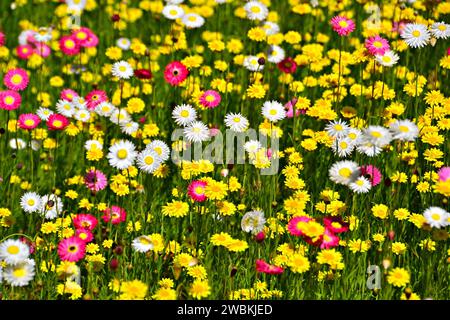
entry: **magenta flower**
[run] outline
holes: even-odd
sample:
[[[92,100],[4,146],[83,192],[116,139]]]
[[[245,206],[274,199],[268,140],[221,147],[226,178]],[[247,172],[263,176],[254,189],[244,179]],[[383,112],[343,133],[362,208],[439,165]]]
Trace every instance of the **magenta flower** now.
[[[450,179],[450,167],[442,167],[438,172],[439,180],[444,182]]]
[[[16,48],[16,52],[19,59],[25,60],[29,58],[34,52],[34,50],[32,46],[28,44],[24,45],[20,45]]]
[[[164,77],[167,83],[168,82],[171,86],[176,86],[183,82],[187,77],[189,74],[189,72],[185,65],[178,61],[173,61],[166,66],[164,73]]]
[[[390,46],[387,40],[383,38],[378,35],[374,36],[367,39],[366,38],[365,45],[366,49],[368,50],[371,55],[384,55],[390,48]]]
[[[77,92],[71,89],[65,89],[61,91],[60,98],[67,101],[71,102],[73,99],[74,98],[79,96]]]
[[[77,214],[72,220],[73,223],[76,228],[81,229],[87,229],[92,231],[96,226],[98,223],[98,221],[93,215],[89,214]]]
[[[105,214],[102,217],[105,222],[107,222],[111,221],[112,224],[118,224],[125,221],[127,213],[126,213],[125,209],[122,208],[117,206],[113,206],[110,208],[108,208],[102,212]]]
[[[0,47],[4,45],[6,41],[5,40],[5,34],[1,32],[0,33]]]
[[[298,228],[298,224],[302,222],[307,222],[313,219],[303,216],[299,216],[301,217],[295,217],[290,220],[287,227],[290,234],[296,236],[304,236],[304,233]]]
[[[27,130],[32,130],[36,128],[39,124],[41,121],[41,120],[38,115],[32,114],[21,114],[18,119],[18,124],[20,128]]]
[[[217,91],[213,90],[206,90],[201,96],[199,100],[201,105],[208,108],[213,108],[217,107],[220,103],[221,101],[221,97],[220,95]]]
[[[366,177],[367,178],[368,178],[372,185],[373,186],[375,186],[379,184],[381,180],[382,176],[381,171],[380,173],[379,169],[374,166],[370,165],[364,165],[366,166],[361,166],[361,175]]]
[[[256,260],[256,271],[260,273],[273,274],[279,274],[283,273],[284,269],[281,267],[280,267],[273,265],[270,264],[261,259],[257,259],[259,260]]]
[[[66,261],[76,262],[80,260],[85,256],[85,252],[86,246],[85,242],[76,236],[72,236],[72,237],[64,239],[58,244],[58,254],[61,260]]]
[[[330,22],[332,27],[334,31],[338,33],[339,36],[347,36],[352,32],[355,30],[355,23],[350,19],[345,18],[347,17],[341,16],[334,16],[336,17],[332,18]]]
[[[9,90],[5,90],[7,91],[0,91],[0,109],[3,109],[9,111],[17,109],[20,107],[22,99],[20,95],[20,94],[15,91]]]
[[[205,194],[205,188],[207,184],[205,181],[198,180],[194,180],[189,184],[187,192],[190,198],[197,202],[202,202],[206,200],[207,198]]]
[[[11,90],[17,91],[21,91],[25,89],[28,85],[29,81],[29,79],[28,75],[26,71],[20,68],[15,68],[17,69],[12,69],[7,72],[4,77],[3,81],[6,87]]]
[[[95,169],[87,172],[84,178],[84,180],[86,187],[92,191],[97,192],[104,189],[107,185],[107,180],[106,176],[100,171]]]
[[[90,110],[94,110],[99,104],[108,100],[108,98],[106,92],[102,90],[93,90],[86,95],[87,107]]]
[[[322,240],[320,246],[321,249],[327,249],[338,246],[339,244],[339,237],[334,234],[330,229],[326,228],[324,233],[322,237]]]
[[[343,221],[340,217],[335,216],[331,216],[329,217],[325,217],[323,220],[324,226],[329,230],[334,233],[342,233],[348,231],[349,227],[349,224]]]

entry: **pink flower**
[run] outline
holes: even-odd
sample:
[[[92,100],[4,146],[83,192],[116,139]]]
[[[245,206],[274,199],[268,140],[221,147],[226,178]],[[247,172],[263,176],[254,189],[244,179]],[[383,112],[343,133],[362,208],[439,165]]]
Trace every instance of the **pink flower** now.
[[[16,91],[20,91],[24,90],[27,86],[29,82],[29,78],[27,72],[24,70],[20,68],[15,68],[17,69],[12,69],[7,72],[4,77],[3,81],[5,85],[8,89]]]
[[[113,224],[119,224],[120,222],[124,222],[126,219],[126,213],[125,209],[122,208],[117,206],[113,206],[110,208],[108,208],[102,212],[105,214],[102,217],[105,222],[109,222],[111,220],[112,225]]]
[[[92,215],[90,214],[77,214],[72,220],[72,221],[74,225],[77,229],[87,229],[91,231],[95,228],[98,223],[97,219]]]
[[[332,18],[330,22],[334,31],[338,33],[339,36],[347,36],[352,32],[355,30],[355,23],[350,19],[345,18],[347,17],[341,16],[334,16],[336,17]]]
[[[302,222],[307,222],[313,219],[303,216],[298,216],[300,217],[295,217],[290,220],[288,224],[288,230],[291,235],[298,236],[304,236],[304,233],[298,228],[298,224]]]
[[[82,240],[83,242],[88,243],[93,240],[94,237],[91,231],[87,229],[76,229],[75,236]]]
[[[94,47],[98,45],[99,40],[97,36],[93,33],[91,32],[89,36],[88,40],[83,46],[87,48],[92,47]]]
[[[106,176],[100,171],[95,169],[87,172],[84,178],[85,185],[92,191],[97,192],[104,189],[107,185],[107,180]]]
[[[450,167],[442,167],[438,172],[439,180],[444,182],[450,179]]]
[[[375,36],[367,39],[366,38],[365,45],[366,49],[368,50],[371,55],[384,55],[386,51],[390,50],[390,46],[387,40],[383,38],[378,35]]]
[[[339,237],[336,236],[330,229],[326,228],[324,233],[322,237],[322,240],[320,246],[321,249],[327,249],[338,246],[339,244]]]
[[[370,180],[373,187],[379,184],[381,180],[382,176],[380,171],[379,170],[379,169],[374,166],[370,165],[364,165],[366,166],[361,166],[361,175],[364,176]]]
[[[32,130],[36,128],[39,124],[41,121],[41,120],[38,115],[32,114],[21,114],[18,119],[18,124],[20,128],[27,130]]]
[[[213,90],[206,90],[201,96],[199,100],[201,104],[205,107],[209,108],[213,108],[217,107],[220,103],[221,101],[221,97],[219,93],[217,91]]]
[[[255,240],[259,243],[263,242],[265,238],[265,234],[264,231],[259,232],[257,235],[256,233]]]
[[[85,255],[86,243],[76,236],[73,236],[62,240],[58,245],[58,254],[61,260],[66,261],[76,262],[82,259]]]
[[[92,32],[91,30],[85,27],[80,27],[82,28],[78,28],[73,31],[71,36],[80,46],[84,47],[88,42],[89,37]]]
[[[60,97],[61,99],[66,100],[70,102],[74,99],[73,98],[80,96],[78,94],[78,93],[71,89],[65,89],[61,91]]]
[[[60,48],[63,53],[70,56],[78,54],[80,51],[80,47],[79,43],[75,40],[73,36],[69,35],[70,36],[62,36],[59,41]]]
[[[0,91],[0,109],[3,109],[9,111],[17,109],[20,107],[22,99],[19,93],[15,92],[17,91],[5,90],[7,91]]]
[[[27,44],[25,45],[20,45],[16,48],[16,52],[19,59],[25,60],[29,58],[34,52],[34,50],[32,46]]]
[[[279,274],[283,273],[284,269],[281,267],[275,266],[268,263],[261,259],[257,259],[259,260],[256,260],[256,271],[261,273],[272,274]]]
[[[37,45],[35,49],[33,49],[33,53],[37,54],[45,58],[49,56],[51,52],[51,48],[47,45],[43,43],[39,43],[41,44]]]
[[[4,45],[5,43],[5,34],[1,32],[0,33],[0,47]]]
[[[205,194],[205,188],[207,184],[205,181],[198,180],[194,180],[189,184],[187,193],[191,198],[192,199],[197,202],[202,202],[206,200],[207,198]]]
[[[277,64],[277,66],[282,72],[290,74],[295,73],[297,66],[296,62],[291,57],[287,57]]]
[[[86,95],[87,107],[90,110],[94,110],[99,104],[108,100],[108,98],[106,92],[102,90],[93,90]]]
[[[450,46],[447,50],[447,55],[449,55],[450,57]]]
[[[49,130],[64,130],[67,126],[69,123],[68,119],[64,116],[59,114],[51,114],[48,119],[47,122],[47,126]]]
[[[299,99],[293,98],[293,99],[285,104],[285,109],[287,109],[286,116],[289,118],[293,118],[294,114],[294,105],[295,107],[298,100]],[[305,114],[306,112],[306,110],[296,108],[295,112],[295,116],[297,117],[301,114]]]
[[[343,221],[340,217],[334,216],[332,217],[325,217],[323,220],[324,226],[330,231],[334,233],[342,233],[348,231],[349,227],[349,224]]]
[[[176,61],[169,63],[166,67],[164,73],[164,77],[165,79],[170,85],[175,86],[181,83],[186,79],[189,74],[189,72],[187,68],[182,63],[178,61]]]

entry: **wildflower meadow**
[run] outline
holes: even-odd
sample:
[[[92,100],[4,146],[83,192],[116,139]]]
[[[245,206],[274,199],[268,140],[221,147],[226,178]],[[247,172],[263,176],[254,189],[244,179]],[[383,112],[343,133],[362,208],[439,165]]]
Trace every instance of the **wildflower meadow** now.
[[[389,1],[339,0],[1,0],[0,5],[0,299],[9,300],[343,300],[444,300],[450,298],[450,154],[450,2],[435,0],[393,0]]]

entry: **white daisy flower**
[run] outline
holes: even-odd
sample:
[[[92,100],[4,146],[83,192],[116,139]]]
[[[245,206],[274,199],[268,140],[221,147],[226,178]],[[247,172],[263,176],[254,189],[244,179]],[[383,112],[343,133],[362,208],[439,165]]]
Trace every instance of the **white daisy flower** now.
[[[333,142],[332,147],[333,152],[336,154],[340,157],[346,157],[352,153],[354,149],[355,145],[354,141],[348,138],[336,138],[335,142]]]
[[[360,168],[356,162],[350,161],[344,160],[346,161],[340,161],[333,164],[329,171],[330,179],[337,184],[348,185],[356,180],[360,174]]]
[[[51,220],[56,218],[58,215],[62,213],[63,209],[63,203],[60,197],[59,197],[54,194],[48,194],[41,197],[41,206],[39,212],[39,213],[47,219]]]
[[[415,123],[409,120],[398,120],[396,121],[390,125],[390,130],[392,134],[394,139],[397,139],[403,141],[413,141],[418,137],[419,133],[419,129]]]
[[[35,264],[34,260],[30,259],[26,259],[25,261],[16,265],[8,265],[4,268],[3,273],[4,280],[13,287],[20,287],[27,286],[34,277],[35,273]]]
[[[186,104],[181,104],[183,105],[176,106],[172,112],[172,117],[178,125],[185,126],[189,125],[191,123],[196,120],[197,114],[195,109],[190,105]]]
[[[99,115],[104,117],[108,117],[117,109],[115,106],[108,102],[103,102],[98,105],[97,106],[94,111]]]
[[[49,109],[44,107],[41,107],[36,111],[36,115],[39,116],[40,119],[45,122],[46,121],[47,121],[50,116],[51,115],[55,113],[53,111]]]
[[[248,1],[244,6],[244,8],[247,14],[247,18],[251,20],[257,20],[261,21],[265,20],[268,15],[268,9],[265,5],[258,1]]]
[[[243,116],[239,113],[228,113],[225,117],[225,125],[233,131],[238,132],[243,132],[247,129],[249,125],[249,121]]]
[[[132,241],[132,247],[135,251],[144,253],[154,248],[154,245],[150,237],[145,235],[143,235],[136,238]]]
[[[42,204],[40,195],[34,192],[27,192],[21,197],[20,204],[21,206],[24,211],[28,213],[32,213],[37,212],[41,208],[41,204]]]
[[[166,143],[160,140],[153,140],[153,141],[146,145],[146,150],[152,150],[156,152],[161,160],[164,161],[168,160],[168,159],[170,155],[170,149]]]
[[[35,32],[33,36],[36,41],[39,42],[50,42],[48,41],[52,40],[52,28],[50,28],[41,27],[38,32]]]
[[[116,46],[125,51],[129,50],[131,45],[131,41],[127,38],[122,37],[116,40]]]
[[[30,251],[29,246],[17,239],[8,239],[0,243],[0,259],[8,264],[12,265],[16,265],[25,261],[29,257]]]
[[[373,157],[381,153],[382,152],[382,148],[376,146],[372,143],[367,141],[359,141],[358,145],[357,145],[356,149],[359,153],[364,154],[370,157]]]
[[[158,154],[154,151],[155,150],[145,149],[137,156],[137,165],[139,169],[147,173],[152,173],[161,165],[162,161]]]
[[[100,141],[96,140],[87,140],[84,146],[86,150],[91,150],[92,146],[95,145],[97,149],[102,150],[103,150],[103,145]]]
[[[27,45],[28,43],[28,39],[30,38],[34,38],[34,34],[37,32],[33,30],[25,30],[21,32],[18,37],[18,41],[20,45]]]
[[[422,24],[408,23],[402,31],[401,36],[408,45],[413,48],[420,48],[426,46],[430,38],[430,34],[426,26]]]
[[[285,57],[285,50],[280,47],[276,45],[271,45],[268,51],[268,58],[267,60],[272,63],[276,63],[276,64],[282,61]]]
[[[375,58],[376,62],[385,67],[391,67],[397,63],[399,59],[399,57],[394,51],[390,50],[387,50],[384,55],[375,55]]]
[[[33,151],[37,151],[41,148],[42,142],[38,140],[34,140],[34,138],[31,142],[31,147]]]
[[[175,5],[168,4],[170,5],[167,5],[163,8],[162,13],[167,19],[174,20],[181,18],[184,14],[184,10],[179,6]]]
[[[135,151],[135,147],[133,143],[127,140],[120,140],[114,144],[109,148],[109,152],[107,156],[110,165],[115,168],[120,170],[125,169],[133,165],[135,159],[138,153]]]
[[[72,103],[75,108],[82,109],[87,109],[87,102],[84,97],[78,96],[77,96],[72,99]]]
[[[121,131],[126,134],[129,135],[131,135],[138,131],[139,127],[139,125],[138,123],[133,121],[130,121],[125,123],[125,122],[120,124]]]
[[[447,39],[449,36],[450,38],[450,25],[443,22],[436,22],[431,26],[430,30],[433,36],[437,39]]]
[[[74,114],[75,113],[75,109],[72,103],[69,101],[62,99],[61,99],[57,102],[56,107],[57,112],[69,118],[71,118]]]
[[[354,128],[350,128],[347,132],[346,138],[350,139],[355,145],[358,144],[362,135],[362,132],[358,129]]]
[[[277,23],[273,23],[275,22],[265,21],[262,27],[264,30],[267,36],[273,35],[279,33],[280,29],[280,28]]]
[[[66,3],[68,7],[68,12],[76,12],[78,13],[86,8],[87,0],[66,0]]]
[[[431,227],[438,228],[445,227],[449,225],[450,214],[445,210],[441,208],[437,207],[430,207],[424,211],[423,216],[425,217],[426,221]]]
[[[184,135],[185,135],[189,142],[200,142],[208,140],[210,137],[209,130],[208,128],[203,122],[199,121],[195,121],[191,123],[184,129]]]
[[[276,122],[285,118],[286,116],[286,111],[283,105],[280,103],[276,101],[267,101],[263,103],[262,111],[262,115],[267,119],[272,122]]]
[[[188,28],[198,28],[202,26],[205,22],[205,19],[201,16],[198,14],[194,13],[190,13],[185,15],[182,17],[182,23]]]
[[[370,191],[371,187],[371,182],[366,178],[362,176],[360,177],[358,177],[355,181],[350,183],[349,186],[349,187],[353,192],[358,193],[366,193]]]
[[[244,150],[251,154],[256,153],[262,146],[260,142],[256,140],[250,140],[244,144]]]
[[[260,65],[258,61],[259,58],[256,56],[247,56],[244,58],[243,65],[244,67],[249,70],[254,72],[258,71],[262,71],[264,69],[264,65]]]
[[[361,140],[362,144],[367,143],[369,143],[376,146],[377,147],[382,148],[389,144],[392,140],[392,136],[389,130],[384,127],[375,125],[372,125],[367,128],[363,130],[363,132]]]
[[[84,123],[90,122],[89,121],[91,116],[89,111],[85,109],[77,109],[79,110],[75,111],[74,116],[75,119],[80,121]]]
[[[27,144],[23,139],[19,138],[12,138],[11,140],[10,138],[9,144],[10,148],[16,150],[21,150],[25,148],[26,148]]]
[[[346,137],[349,133],[350,128],[348,124],[344,121],[339,119],[339,120],[335,121],[331,121],[326,125],[325,130],[329,136],[337,138],[342,138]]]
[[[110,116],[110,120],[112,123],[119,124],[119,125],[131,121],[131,117],[128,112],[124,109],[116,109],[118,108],[114,109]]]
[[[127,62],[122,60],[113,64],[112,69],[112,75],[121,79],[128,79],[132,77],[134,73],[133,69],[129,63]]]
[[[241,221],[241,227],[244,232],[253,233],[251,234],[256,234],[262,231],[263,231],[266,220],[264,216],[264,212],[260,211],[251,211],[246,213],[243,217]]]

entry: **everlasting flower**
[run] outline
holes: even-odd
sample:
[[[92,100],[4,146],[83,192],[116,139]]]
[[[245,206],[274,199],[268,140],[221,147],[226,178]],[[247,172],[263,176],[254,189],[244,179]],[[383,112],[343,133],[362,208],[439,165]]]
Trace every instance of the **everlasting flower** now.
[[[113,206],[110,208],[108,208],[103,211],[104,215],[103,214],[102,219],[106,222],[112,221],[111,222],[113,225],[118,224],[122,222],[126,221],[126,217],[127,215],[126,210],[118,206]]]
[[[422,24],[408,23],[405,27],[401,33],[401,36],[408,45],[413,48],[421,48],[427,45],[430,38],[430,34],[426,26]]]
[[[121,79],[130,79],[133,75],[134,74],[133,69],[129,63],[125,61],[120,61],[115,63],[114,63],[112,67],[112,75]]]
[[[268,264],[268,263],[261,259],[257,259],[259,260],[256,260],[256,271],[260,273],[272,274],[274,275],[283,273],[284,269],[281,267]]]
[[[48,118],[46,123],[49,130],[63,130],[69,125],[69,121],[68,120],[65,116],[58,114],[51,114]]]
[[[29,78],[27,73],[25,70],[18,68],[14,69],[12,69],[7,72],[4,77],[3,81],[5,85],[8,89],[16,91],[20,91],[24,90],[27,86],[29,82]]]
[[[173,61],[166,66],[164,73],[164,77],[167,83],[168,83],[173,86],[176,86],[180,84],[186,79],[189,74],[189,72],[185,65],[178,61]]]
[[[297,65],[295,61],[295,60],[290,57],[287,57],[282,60],[283,61],[278,62],[277,67],[283,72],[289,74],[294,74],[297,69]]]
[[[58,254],[61,260],[66,261],[76,262],[84,258],[85,254],[86,246],[85,242],[76,236],[74,236],[61,240],[58,246]]]
[[[374,56],[377,55],[384,55],[390,48],[388,41],[378,35],[374,36],[367,39],[366,38],[365,45],[366,49],[368,50],[370,54]]]
[[[107,184],[107,179],[105,175],[100,171],[95,169],[91,170],[89,170],[86,174],[84,178],[84,181],[87,188],[92,191],[97,192],[101,190],[106,189],[105,188]]]
[[[197,202],[202,202],[206,200],[207,198],[205,194],[205,188],[207,184],[205,181],[198,180],[194,180],[189,184],[188,189],[188,194],[191,198],[192,199]]]
[[[88,214],[77,214],[72,220],[72,221],[74,225],[77,229],[85,229],[93,231],[98,223],[97,219],[92,215]]]
[[[220,103],[221,102],[221,98],[220,94],[217,91],[213,90],[206,90],[201,96],[199,100],[202,106],[209,108],[213,108],[217,107]]]
[[[355,30],[355,23],[350,19],[345,18],[347,17],[341,16],[334,16],[336,17],[332,18],[330,22],[332,27],[334,31],[338,33],[339,36],[347,36],[352,32]]]
[[[361,175],[363,176],[369,180],[372,186],[374,186],[378,185],[381,181],[382,177],[381,173],[378,168],[372,165],[364,165],[360,167],[361,171]]]
[[[60,50],[66,55],[71,56],[76,55],[80,53],[81,47],[80,45],[71,34],[66,36],[62,36],[59,41]]]
[[[21,106],[22,99],[19,93],[18,93],[14,91],[8,90],[6,91],[0,91],[0,109],[3,109],[9,111],[17,109]]]
[[[37,115],[33,114],[22,114],[19,116],[18,123],[19,127],[25,130],[32,130],[36,128],[39,124],[41,121],[39,117]]]

